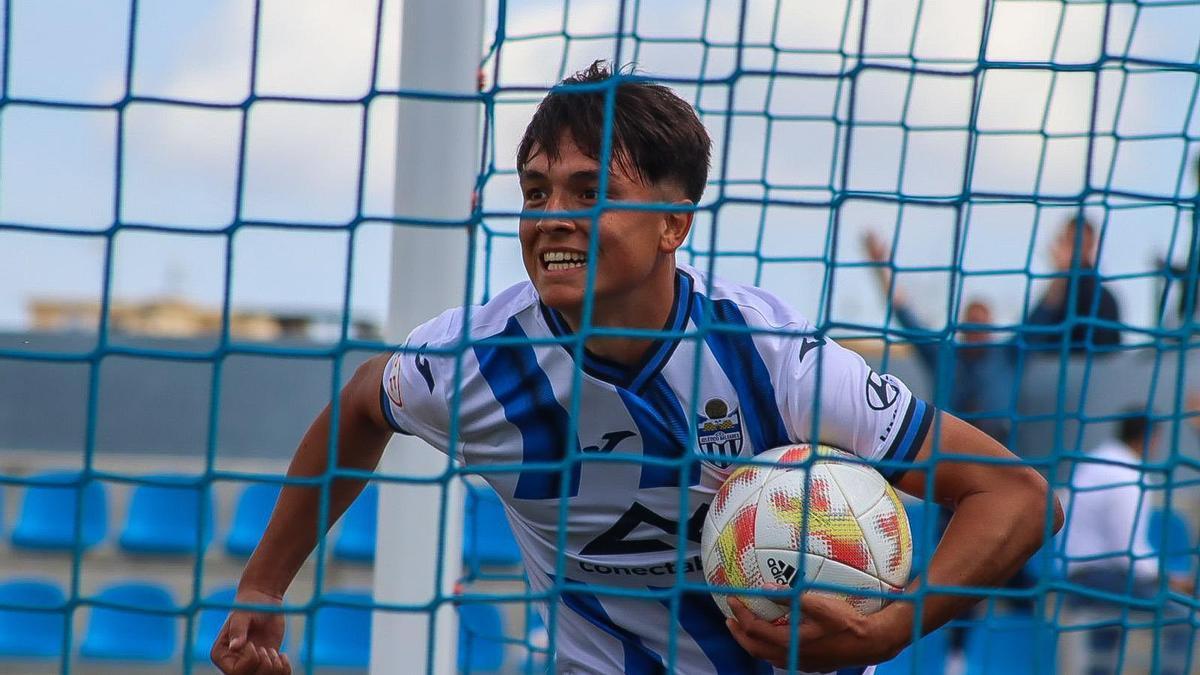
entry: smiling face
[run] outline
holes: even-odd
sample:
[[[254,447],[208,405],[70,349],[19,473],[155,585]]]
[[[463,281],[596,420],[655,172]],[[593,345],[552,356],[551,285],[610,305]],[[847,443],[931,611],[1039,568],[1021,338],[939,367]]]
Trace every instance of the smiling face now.
[[[606,208],[599,216],[598,247],[594,259],[588,259],[589,239],[595,219],[587,216],[565,218],[552,212],[591,210],[599,202],[600,164],[581,151],[568,133],[558,143],[558,157],[552,158],[536,150],[519,170],[525,212],[519,231],[524,263],[530,279],[544,303],[560,312],[575,325],[584,303],[588,264],[595,265],[595,322],[605,324],[616,314],[617,324],[637,324],[645,314],[667,313],[674,290],[674,251],[682,244],[690,227],[691,213]],[[617,202],[691,204],[678,187],[668,184],[650,184],[615,161],[608,175],[607,203]]]

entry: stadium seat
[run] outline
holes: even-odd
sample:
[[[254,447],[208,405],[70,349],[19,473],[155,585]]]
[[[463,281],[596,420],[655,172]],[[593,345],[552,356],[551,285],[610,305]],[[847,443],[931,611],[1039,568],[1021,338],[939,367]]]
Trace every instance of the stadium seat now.
[[[1026,675],[1041,674],[1050,675],[1057,672],[1056,663],[1055,635],[1051,627],[1039,619],[1027,616],[991,616],[975,623],[968,629],[965,648],[966,675]]]
[[[35,580],[13,580],[0,584],[0,619],[0,659],[54,658],[61,655],[65,629],[65,611],[50,612],[42,611],[24,611],[17,607],[40,608],[62,607],[66,600],[63,592],[55,583]]]
[[[949,635],[947,630],[943,628],[923,636],[918,642],[909,646],[893,659],[876,667],[875,675],[922,675],[930,673],[944,673],[945,663],[949,647]]]
[[[355,591],[327,592],[320,597],[321,607],[316,610],[312,649],[312,665],[318,667],[366,668],[369,662],[371,638],[371,611],[372,597],[369,592]],[[302,661],[309,658],[307,644],[302,644],[300,654]],[[336,606],[329,606],[329,602],[343,603]]]
[[[374,561],[378,502],[378,486],[370,482],[342,516],[342,529],[334,548],[334,556],[341,559],[363,562]]]
[[[467,484],[463,538],[464,562],[471,570],[483,565],[508,566],[520,563],[520,552],[511,530],[498,495],[490,488]]]
[[[81,545],[86,550],[106,538],[108,522],[106,489],[100,481],[88,480],[80,488],[80,472],[64,471],[46,473],[28,477],[31,483],[26,487],[18,522],[12,534],[12,545],[22,548],[49,550],[74,550],[77,496],[82,488],[83,494]]]
[[[134,488],[124,529],[119,539],[120,548],[128,552],[172,554],[195,553],[197,549],[197,536],[200,531],[202,517],[204,526],[201,550],[205,550],[211,540],[214,515],[211,501],[208,497],[206,487],[194,477],[178,476],[155,476],[157,480],[178,484],[143,484]]]
[[[458,604],[459,622],[458,665],[459,672],[490,672],[499,671],[504,664],[505,651],[503,622],[500,610],[494,605],[475,603]]]
[[[1162,509],[1156,509],[1149,515],[1148,532],[1149,544],[1157,554],[1165,541],[1166,554],[1165,565],[1166,571],[1171,574],[1179,574],[1191,571],[1192,567],[1193,544],[1187,523],[1179,513]]]
[[[272,483],[255,483],[246,487],[238,500],[232,525],[225,542],[226,552],[236,556],[249,556],[257,545],[266,528],[272,510],[281,490],[281,485]]]
[[[132,582],[108,586],[97,595],[96,600],[141,610],[155,610],[160,613],[113,607],[99,606],[92,608],[84,640],[80,649],[81,656],[94,659],[159,662],[170,661],[176,652],[178,616],[166,613],[177,609],[169,592],[165,588],[153,584]]]

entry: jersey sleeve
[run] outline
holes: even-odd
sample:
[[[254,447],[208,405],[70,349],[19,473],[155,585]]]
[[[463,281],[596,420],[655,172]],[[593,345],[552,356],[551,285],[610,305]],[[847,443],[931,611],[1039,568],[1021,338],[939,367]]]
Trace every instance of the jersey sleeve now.
[[[814,435],[820,443],[851,452],[867,460],[885,462],[876,468],[891,482],[899,479],[922,446],[934,418],[935,408],[914,395],[903,382],[891,375],[877,373],[856,353],[827,338],[797,337],[785,361],[782,374],[785,386],[783,413],[790,433],[797,442],[812,442]]]
[[[445,453],[449,450],[449,387],[453,380],[453,357],[440,350],[452,345],[459,334],[453,316],[445,314],[413,330],[406,341],[404,349],[392,354],[385,367],[380,388],[380,404],[388,422],[397,433],[417,436]]]

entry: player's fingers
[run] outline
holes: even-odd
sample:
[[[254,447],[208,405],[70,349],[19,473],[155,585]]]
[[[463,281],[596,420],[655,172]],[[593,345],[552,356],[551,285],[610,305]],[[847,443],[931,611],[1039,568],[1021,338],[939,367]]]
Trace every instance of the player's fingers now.
[[[791,607],[793,602],[792,595],[786,592],[791,591],[791,587],[774,584],[768,584],[764,586],[764,590],[772,591],[776,592],[767,596],[771,601],[778,605],[785,607]],[[786,622],[786,617],[783,618]]]
[[[283,672],[282,664],[278,657],[278,653],[273,649],[266,647],[259,647],[260,665],[257,675],[278,675]]]
[[[776,632],[778,627],[755,614],[741,601],[735,598],[729,603],[735,616],[736,622],[743,633],[752,639],[773,645],[777,638]]]
[[[252,647],[257,654],[257,666],[254,671],[254,675],[271,675],[272,671],[271,667],[270,658],[266,648],[259,646]]]
[[[751,636],[740,622],[734,619],[727,619],[726,624],[735,640],[747,653],[756,658],[762,659],[766,658],[767,646],[762,641]]]
[[[263,658],[269,667],[267,672],[273,675],[279,675],[283,669],[282,663],[276,650],[271,648],[263,648]]]
[[[844,604],[840,600],[815,592],[810,592],[800,595],[800,607],[801,615],[806,621],[810,618],[820,621],[837,618],[841,615],[839,604]]]
[[[756,638],[761,638],[757,633],[759,629],[759,624],[765,623],[746,606],[743,601],[737,598],[728,598],[728,604],[740,629],[744,632]]]
[[[215,663],[220,670],[227,675],[251,675],[257,671],[259,664],[259,654],[252,644],[247,644],[238,650],[227,650],[222,656],[221,660]]]
[[[287,655],[283,653],[280,653],[280,658],[282,665],[283,669],[281,672],[285,675],[291,675],[292,671],[292,667],[289,659]]]

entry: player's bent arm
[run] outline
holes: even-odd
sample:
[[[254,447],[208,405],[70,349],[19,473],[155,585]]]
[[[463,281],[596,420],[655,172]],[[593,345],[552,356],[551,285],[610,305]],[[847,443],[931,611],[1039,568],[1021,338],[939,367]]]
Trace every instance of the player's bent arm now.
[[[905,590],[910,595],[922,585],[982,588],[997,586],[1013,576],[1041,545],[1045,536],[1047,513],[1052,517],[1050,533],[1055,533],[1063,526],[1063,509],[1044,478],[1031,467],[1018,464],[1018,458],[985,433],[947,413],[941,413],[938,460],[934,469],[932,499],[954,511],[949,524],[928,565],[928,570]],[[914,633],[916,603],[896,601],[871,617],[875,630],[894,655],[911,641]],[[930,591],[922,597],[919,634],[926,634],[962,613],[981,598],[977,595],[956,595]],[[925,469],[913,468],[896,483],[901,490],[920,497],[926,497],[927,477]],[[931,459],[935,434],[930,434],[916,457],[917,463]],[[952,459],[941,454],[973,457]]]
[[[278,605],[297,572],[316,544],[318,535],[327,530],[362,490],[363,481],[340,479],[331,483],[328,522],[317,528],[321,488],[298,486],[284,486],[266,530],[241,576],[236,597],[237,604],[260,605]],[[376,466],[391,432],[380,407],[380,387],[387,356],[374,358],[361,365],[339,396],[337,465],[344,468],[372,469]],[[285,628],[283,616],[279,613],[239,610],[231,612],[211,648],[210,657],[221,672],[230,675],[289,675],[292,671],[287,655],[279,652]],[[300,443],[288,471],[288,477],[318,476],[324,473],[328,463],[332,407],[327,407],[310,426]]]
[[[316,527],[320,503],[320,487],[284,486],[263,536],[243,571],[239,588],[251,588],[281,597],[315,546],[319,535],[324,533],[348,507],[363,489],[365,481],[338,478],[331,483],[327,520],[320,528]],[[380,390],[383,372],[389,356],[385,354],[372,358],[361,365],[341,392],[337,444],[337,467],[371,471],[377,466],[392,431],[380,407]],[[287,471],[288,477],[308,477],[322,475],[327,469],[332,406],[327,406],[317,417],[303,437]]]

